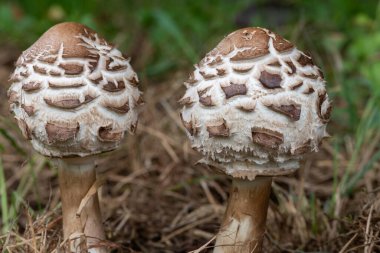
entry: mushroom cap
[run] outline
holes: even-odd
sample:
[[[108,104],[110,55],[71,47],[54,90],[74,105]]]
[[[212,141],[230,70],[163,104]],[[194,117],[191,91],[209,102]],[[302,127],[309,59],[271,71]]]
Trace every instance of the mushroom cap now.
[[[46,156],[57,157],[86,156],[108,151],[117,148],[123,137],[126,130],[132,133],[136,130],[138,115],[138,108],[142,101],[141,92],[137,89],[138,79],[127,58],[117,49],[89,28],[81,24],[69,22],[55,25],[42,35],[31,47],[24,51],[17,61],[15,69],[10,79],[12,84],[8,91],[10,109],[14,114],[24,136],[31,141],[34,149]]]
[[[329,120],[331,108],[325,88],[325,82],[321,71],[313,62],[311,57],[297,49],[294,45],[277,34],[262,28],[243,28],[228,35],[196,65],[194,71],[185,83],[187,89],[183,98],[179,101],[183,106],[181,118],[194,148],[203,154],[205,158],[202,161],[234,177],[253,179],[258,175],[272,176],[288,174],[296,170],[303,154],[317,150],[322,138],[327,137],[326,124]]]

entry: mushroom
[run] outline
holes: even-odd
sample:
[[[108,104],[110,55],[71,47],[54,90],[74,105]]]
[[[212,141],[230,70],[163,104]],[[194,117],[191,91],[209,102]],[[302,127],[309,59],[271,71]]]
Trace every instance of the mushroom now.
[[[305,153],[318,150],[319,142],[327,136],[326,125],[330,116],[331,106],[325,88],[325,82],[319,68],[315,66],[311,58],[299,50],[291,43],[275,33],[263,28],[246,28],[235,31],[226,37],[196,65],[189,81],[184,83],[188,90],[180,101],[192,101],[185,104],[181,112],[181,118],[193,147],[204,155],[203,163],[232,177],[232,186],[227,208],[221,228],[217,236],[214,253],[239,252],[243,253],[261,252],[264,234],[272,177],[291,174],[299,168],[299,161]],[[212,106],[203,102],[205,98],[212,102]]]
[[[105,239],[98,199],[96,178],[95,163],[99,154],[116,149],[122,141],[125,131],[134,132],[138,118],[138,109],[141,99],[141,93],[136,86],[138,82],[137,76],[126,57],[115,47],[89,28],[81,24],[68,22],[55,25],[46,32],[18,58],[14,72],[11,77],[12,84],[8,92],[11,113],[13,113],[24,136],[31,141],[34,149],[43,155],[51,158],[58,167],[58,172],[62,203],[64,239],[68,240],[75,236],[80,238],[70,243],[71,252],[78,252],[73,248],[81,245],[88,248],[90,252],[106,252],[105,248],[95,246],[99,241]],[[85,236],[87,244],[82,242]]]

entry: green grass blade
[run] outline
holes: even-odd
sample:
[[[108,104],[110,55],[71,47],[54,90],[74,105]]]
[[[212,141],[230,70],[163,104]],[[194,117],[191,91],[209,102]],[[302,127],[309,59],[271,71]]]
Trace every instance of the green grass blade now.
[[[7,140],[8,140],[12,147],[15,148],[16,151],[20,154],[24,156],[26,155],[26,152],[20,147],[12,136],[8,134],[8,133],[4,128],[0,128],[0,134]]]
[[[6,187],[6,183],[3,166],[1,157],[0,159],[0,195],[1,201],[0,199],[1,207],[2,227],[1,231],[2,233],[6,233],[9,229],[9,221],[8,204],[7,191]]]
[[[358,183],[364,176],[366,173],[372,169],[374,164],[379,161],[380,161],[380,151],[379,151],[372,156],[372,157],[361,170],[354,174],[346,184],[345,187],[345,194],[351,194]]]
[[[159,25],[163,28],[162,30],[167,32],[174,40],[177,45],[181,48],[185,55],[191,62],[195,62],[197,59],[197,55],[192,46],[188,43],[186,38],[184,34],[182,33],[180,28],[176,25],[176,23],[165,11],[161,10],[156,10],[153,12],[153,16]]]

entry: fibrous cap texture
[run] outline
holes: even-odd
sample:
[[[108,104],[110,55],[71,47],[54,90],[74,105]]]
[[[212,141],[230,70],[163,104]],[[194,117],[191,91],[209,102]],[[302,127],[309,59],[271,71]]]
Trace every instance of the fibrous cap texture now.
[[[202,153],[205,157],[203,161],[234,177],[253,179],[258,175],[271,176],[289,174],[299,167],[299,160],[303,154],[317,150],[322,139],[327,136],[326,125],[330,117],[331,107],[325,87],[323,75],[319,68],[315,66],[311,57],[297,49],[294,45],[277,34],[262,28],[244,28],[231,33],[203,58],[185,83],[187,90],[180,102],[183,106],[181,118],[194,148]]]
[[[8,92],[10,107],[24,136],[31,141],[33,146],[37,151],[46,156],[56,157],[87,156],[116,149],[122,139],[126,130],[132,133],[136,130],[138,115],[138,107],[142,102],[141,92],[137,89],[138,79],[127,58],[117,49],[86,26],[76,23],[61,23],[51,28],[40,37],[32,46],[22,53],[16,64],[16,68],[11,77],[12,84]]]

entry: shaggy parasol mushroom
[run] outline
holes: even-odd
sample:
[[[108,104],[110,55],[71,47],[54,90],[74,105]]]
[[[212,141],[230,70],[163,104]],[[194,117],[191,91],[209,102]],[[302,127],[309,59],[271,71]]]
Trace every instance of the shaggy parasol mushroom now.
[[[8,92],[10,107],[24,136],[31,141],[34,149],[45,156],[53,158],[58,167],[63,217],[63,228],[65,240],[80,235],[87,237],[87,246],[90,252],[105,252],[104,248],[95,248],[98,240],[105,239],[95,182],[96,178],[95,166],[96,154],[113,150],[118,147],[126,130],[133,133],[136,128],[138,117],[138,106],[142,101],[141,94],[137,87],[138,79],[127,58],[116,48],[89,28],[81,24],[68,22],[55,25],[42,35],[32,46],[22,53],[16,64],[16,68],[11,77],[12,84]],[[88,192],[94,195],[89,199],[80,206],[81,202]],[[75,251],[78,241],[70,243],[71,251]]]
[[[194,148],[204,155],[203,163],[217,169],[233,178],[232,190],[222,226],[217,236],[214,252],[239,252],[244,253],[261,252],[272,178],[274,176],[287,175],[295,171],[299,166],[299,161],[304,153],[318,150],[319,143],[327,134],[325,128],[330,116],[331,107],[325,88],[325,82],[319,68],[315,66],[311,58],[296,48],[291,43],[275,33],[262,28],[246,28],[235,31],[225,38],[195,66],[195,70],[186,83],[187,90],[184,96],[179,102],[184,106],[181,114],[181,118]]]

